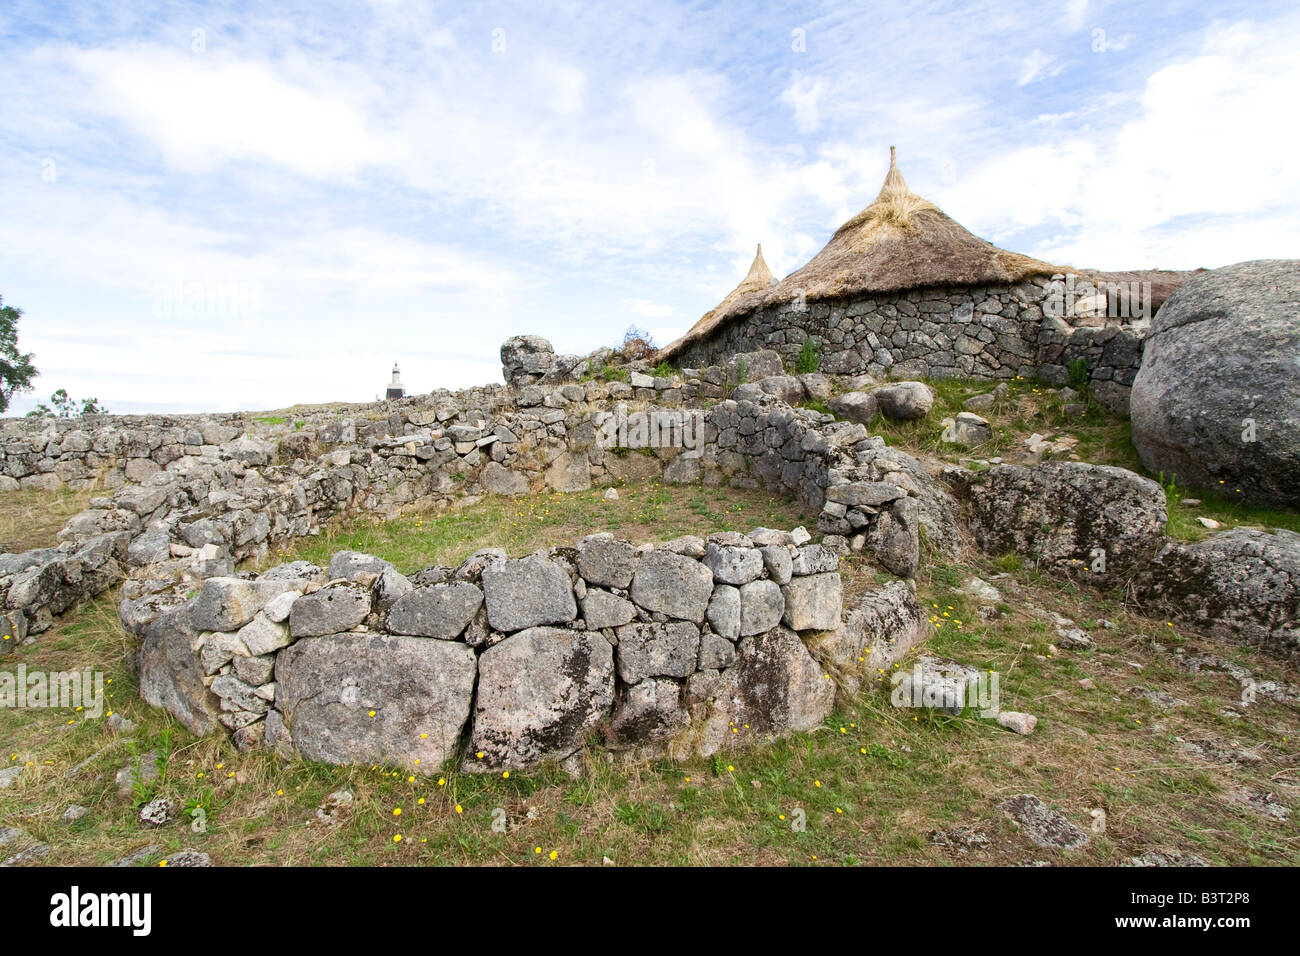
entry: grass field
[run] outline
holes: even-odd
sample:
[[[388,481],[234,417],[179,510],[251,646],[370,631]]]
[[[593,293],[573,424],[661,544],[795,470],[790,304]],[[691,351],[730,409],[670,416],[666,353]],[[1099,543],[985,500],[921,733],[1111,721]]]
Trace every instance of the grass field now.
[[[85,508],[92,495],[103,492],[62,490],[54,492],[24,489],[0,494],[0,551],[15,553],[35,548],[55,546],[56,536],[68,519]]]
[[[143,705],[122,659],[129,644],[109,594],[76,612],[4,661],[6,669],[102,669],[110,708],[136,723],[134,732],[114,737],[102,721],[59,710],[0,710],[0,766],[22,770],[0,797],[0,826],[17,827],[52,848],[42,864],[107,863],[139,851],[150,866],[182,847],[195,847],[225,865],[329,864],[336,865],[800,864],[811,865],[999,863],[1114,864],[1153,848],[1194,853],[1215,864],[1300,864],[1300,825],[1240,803],[1243,788],[1295,805],[1300,710],[1263,699],[1243,709],[1239,684],[1220,670],[1192,674],[1177,665],[1172,650],[1213,651],[1247,667],[1259,678],[1299,684],[1295,669],[1239,649],[1217,648],[1185,629],[1132,613],[1119,594],[1101,594],[1024,569],[1015,559],[972,555],[962,562],[924,567],[917,587],[939,626],[928,649],[1000,675],[1002,709],[1029,711],[1041,719],[1034,735],[1022,738],[980,718],[895,709],[883,685],[862,691],[813,732],[704,761],[616,763],[591,750],[585,775],[573,780],[557,768],[496,778],[443,771],[412,779],[383,767],[339,768],[237,752],[222,733],[196,740],[167,715]],[[807,519],[795,504],[755,493],[649,485],[622,489],[616,502],[598,492],[483,501],[441,516],[416,515],[334,529],[279,556],[321,561],[343,547],[375,551],[408,571],[432,563],[453,563],[482,546],[502,546],[514,555],[607,528],[636,541],[756,526],[790,527]],[[1002,799],[1032,791],[1088,831],[1102,809],[1107,823],[1081,851],[1037,849],[996,811]],[[155,831],[138,822],[138,803],[159,794],[187,806],[186,819]],[[1001,589],[1000,616],[986,621],[958,587],[972,573]],[[113,776],[148,751],[160,752],[161,777],[119,793]],[[1047,614],[1060,613],[1090,632],[1095,650],[1052,652],[1056,627]],[[845,561],[850,594],[872,586],[880,572],[863,556]],[[931,833],[968,826],[983,838],[963,851],[934,844]],[[353,793],[353,806],[322,825],[315,812],[343,787]],[[1186,702],[1168,710],[1130,691],[1140,685]],[[73,803],[88,808],[79,820],[64,823],[63,814]],[[201,810],[206,832],[194,831],[194,810]]]

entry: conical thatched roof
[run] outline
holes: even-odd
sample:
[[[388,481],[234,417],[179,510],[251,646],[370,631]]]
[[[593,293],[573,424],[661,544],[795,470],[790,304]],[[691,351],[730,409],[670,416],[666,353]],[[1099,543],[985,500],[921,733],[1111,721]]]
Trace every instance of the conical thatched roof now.
[[[758,244],[756,254],[744,279],[713,309],[700,318],[686,334],[659,351],[660,355],[666,357],[673,355],[688,343],[706,336],[721,323],[721,316],[731,313],[734,306],[747,311],[744,302],[760,299],[761,294],[777,283],[762,255],[761,244]]]
[[[806,301],[874,294],[887,294],[918,288],[978,285],[1013,284],[1033,276],[1049,276],[1064,269],[1021,255],[1004,251],[970,233],[932,203],[912,193],[897,166],[892,146],[890,166],[877,199],[839,228],[824,248],[805,266],[760,293],[742,292],[745,282],[685,335],[659,352],[666,359],[728,323],[761,308],[790,302],[802,295]]]

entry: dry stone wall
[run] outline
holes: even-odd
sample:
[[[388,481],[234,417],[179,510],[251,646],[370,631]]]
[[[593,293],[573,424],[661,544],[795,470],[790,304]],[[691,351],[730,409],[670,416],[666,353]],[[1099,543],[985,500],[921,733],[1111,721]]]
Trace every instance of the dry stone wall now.
[[[237,439],[248,427],[247,415],[237,414],[194,416],[90,416],[72,419],[9,419],[0,423],[0,492],[28,488],[48,490],[94,488],[113,489],[127,482],[138,482],[184,456],[218,455],[220,447]]]
[[[671,380],[633,373],[628,382],[525,386],[516,392],[500,387],[430,395],[424,401],[385,405],[382,418],[354,414],[376,406],[339,409],[272,430],[247,430],[218,444],[187,445],[161,469],[91,501],[59,534],[60,546],[0,560],[5,607],[24,636],[45,630],[56,612],[92,596],[141,568],[159,581],[178,576],[194,580],[229,574],[243,559],[264,557],[278,542],[316,533],[332,517],[394,514],[405,508],[444,508],[486,494],[521,494],[544,489],[567,492],[643,479],[767,489],[796,496],[815,514],[833,486],[869,479],[896,484],[888,509],[860,506],[848,522],[821,522],[820,531],[847,536],[854,549],[869,548],[895,573],[910,574],[917,566],[921,528],[949,554],[959,545],[955,503],[934,490],[924,467],[909,455],[889,449],[860,423],[842,422],[812,409],[790,408],[777,397],[751,388],[751,397],[698,407],[704,396],[723,389],[728,371],[714,366]],[[94,574],[77,574],[77,554],[93,544],[91,553],[106,556]]]
[[[1039,378],[1061,385],[1069,379],[1068,364],[1082,359],[1099,401],[1117,413],[1126,414],[1129,390],[1141,361],[1141,344],[1149,323],[1138,316],[1135,321],[1109,316],[1106,294],[1071,283],[1068,299],[1063,293],[1064,275],[1005,286],[939,288],[840,300],[794,302],[762,310],[727,325],[708,338],[688,345],[676,358],[686,365],[725,364],[732,355],[766,349],[776,350],[791,366],[809,336],[819,345],[822,370],[829,373],[935,379],[965,377],[990,379]]]
[[[728,533],[636,547],[609,534],[592,535],[572,548],[552,548],[513,560],[497,549],[479,551],[458,567],[430,567],[408,577],[380,557],[340,551],[325,569],[297,561],[255,576],[210,578],[187,600],[179,589],[123,600],[122,619],[142,639],[137,659],[142,696],[201,735],[224,725],[241,747],[266,746],[282,754],[338,764],[379,762],[429,774],[456,758],[468,772],[500,772],[570,758],[592,737],[605,749],[637,755],[701,756],[819,726],[834,706],[837,682],[852,690],[926,636],[929,626],[911,585],[904,581],[878,589],[845,616],[837,548],[811,542],[808,532],[757,528],[748,534]]]

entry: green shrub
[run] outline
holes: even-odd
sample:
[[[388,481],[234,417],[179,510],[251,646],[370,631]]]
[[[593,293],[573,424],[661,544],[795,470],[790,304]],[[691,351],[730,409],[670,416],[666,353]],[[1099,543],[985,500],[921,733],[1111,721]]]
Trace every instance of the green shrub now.
[[[1069,385],[1077,391],[1085,392],[1089,382],[1089,372],[1086,361],[1081,358],[1076,358],[1068,364]]]
[[[807,374],[819,371],[821,359],[820,345],[814,338],[808,337],[804,341],[795,361],[795,371],[799,374]]]

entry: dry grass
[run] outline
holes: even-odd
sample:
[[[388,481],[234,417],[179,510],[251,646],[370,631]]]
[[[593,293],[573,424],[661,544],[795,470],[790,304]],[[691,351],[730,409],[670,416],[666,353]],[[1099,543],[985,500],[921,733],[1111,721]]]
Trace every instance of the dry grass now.
[[[90,500],[97,492],[88,489],[77,491],[65,489],[54,491],[24,490],[14,492],[0,493],[0,550],[15,553],[36,548],[51,547],[57,544],[56,536],[68,519],[85,508]]]
[[[763,492],[718,488],[669,486],[654,482],[618,485],[618,501],[605,501],[603,488],[572,494],[551,493],[507,498],[490,496],[471,506],[440,514],[406,513],[391,519],[375,519],[331,526],[316,538],[300,539],[274,557],[273,562],[302,559],[324,565],[337,550],[354,550],[383,555],[407,574],[434,564],[454,567],[479,548],[498,547],[515,557],[545,547],[575,544],[587,535],[606,530],[637,543],[666,540],[688,534],[704,535],[721,530],[747,531],[757,526],[789,528],[805,523],[809,518],[790,500]]]

